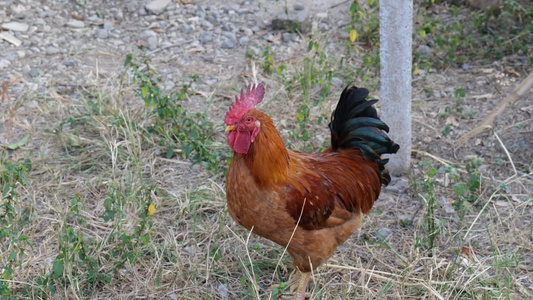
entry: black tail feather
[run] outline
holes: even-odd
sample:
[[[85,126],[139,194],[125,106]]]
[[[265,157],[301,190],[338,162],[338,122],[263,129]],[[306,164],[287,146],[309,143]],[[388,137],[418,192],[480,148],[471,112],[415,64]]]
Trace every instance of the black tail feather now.
[[[381,155],[386,154],[394,154],[399,150],[400,146],[392,141],[385,133],[389,131],[389,127],[378,118],[376,109],[372,106],[379,100],[365,100],[369,93],[367,89],[352,86],[348,85],[343,91],[339,101],[335,110],[332,114],[332,119],[329,125],[332,136],[331,144],[333,149],[354,148],[359,149],[366,159],[375,163],[379,166],[382,184],[387,185],[391,179],[387,169],[383,166],[388,162],[388,159],[381,159]]]

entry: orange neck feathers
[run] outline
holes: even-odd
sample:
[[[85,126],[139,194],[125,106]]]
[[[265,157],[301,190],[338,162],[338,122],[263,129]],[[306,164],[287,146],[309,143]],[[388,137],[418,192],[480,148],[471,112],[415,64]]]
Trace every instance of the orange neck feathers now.
[[[245,163],[250,170],[256,181],[262,187],[271,187],[271,186],[284,183],[287,179],[287,175],[289,166],[289,159],[288,152],[284,143],[274,125],[270,117],[260,111],[253,109],[248,114],[257,118],[261,123],[261,129],[254,142],[246,155],[235,153],[235,156],[240,155],[244,156]]]

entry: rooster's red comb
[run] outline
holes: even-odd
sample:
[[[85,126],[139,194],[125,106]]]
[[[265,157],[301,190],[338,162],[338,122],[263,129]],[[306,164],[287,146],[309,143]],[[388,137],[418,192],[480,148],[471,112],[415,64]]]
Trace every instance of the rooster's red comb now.
[[[262,84],[258,84],[255,86],[250,84],[247,88],[246,93],[241,89],[240,99],[237,95],[236,98],[236,102],[232,105],[228,111],[225,116],[225,122],[228,126],[236,123],[241,120],[242,117],[256,105],[260,103],[264,97],[265,89]]]

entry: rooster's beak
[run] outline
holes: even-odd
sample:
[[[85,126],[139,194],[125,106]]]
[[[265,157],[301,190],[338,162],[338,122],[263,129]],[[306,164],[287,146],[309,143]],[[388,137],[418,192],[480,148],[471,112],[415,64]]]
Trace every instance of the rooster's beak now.
[[[236,129],[236,127],[234,126],[227,126],[225,130],[225,132],[229,132]]]

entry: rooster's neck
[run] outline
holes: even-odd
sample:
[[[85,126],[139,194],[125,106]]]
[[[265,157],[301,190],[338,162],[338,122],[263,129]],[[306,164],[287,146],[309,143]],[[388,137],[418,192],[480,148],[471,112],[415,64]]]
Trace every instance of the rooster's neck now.
[[[289,155],[284,143],[270,118],[264,113],[254,110],[254,114],[261,123],[261,130],[246,155],[243,155],[244,161],[254,177],[256,182],[262,187],[268,187],[286,182],[289,165]]]

